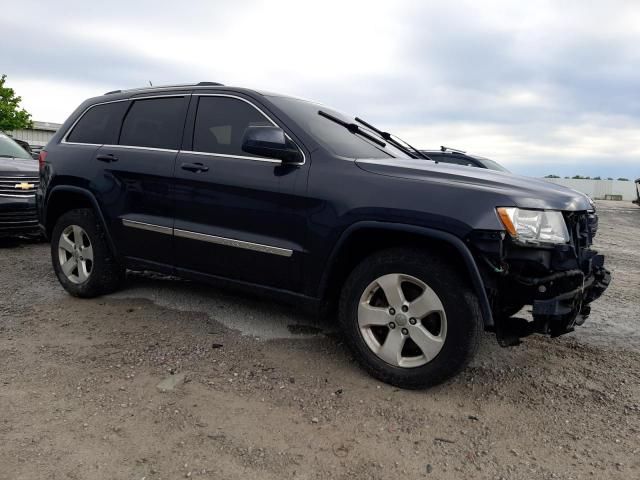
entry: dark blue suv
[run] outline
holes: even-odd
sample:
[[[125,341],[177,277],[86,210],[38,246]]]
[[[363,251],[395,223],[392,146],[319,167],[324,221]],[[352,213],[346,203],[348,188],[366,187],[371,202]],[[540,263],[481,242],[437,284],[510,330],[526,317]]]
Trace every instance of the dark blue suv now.
[[[437,163],[401,140],[365,122],[316,103],[280,95],[207,83],[111,92],[83,103],[68,119],[41,155],[38,207],[41,227],[50,239],[53,266],[62,286],[74,296],[91,297],[113,291],[120,285],[126,269],[145,269],[266,293],[339,318],[346,339],[361,364],[376,378],[402,387],[415,388],[437,384],[459,371],[474,355],[483,330],[494,331],[502,345],[515,344],[519,338],[533,332],[557,335],[570,331],[589,314],[589,304],[605,290],[610,280],[601,256],[590,248],[598,225],[593,203],[580,193],[545,182],[501,172]],[[525,305],[532,305],[533,321],[512,317]]]

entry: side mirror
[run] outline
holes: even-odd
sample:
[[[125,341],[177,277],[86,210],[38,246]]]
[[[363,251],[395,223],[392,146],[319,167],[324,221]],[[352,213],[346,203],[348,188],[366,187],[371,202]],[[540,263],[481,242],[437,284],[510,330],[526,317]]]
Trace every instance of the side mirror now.
[[[242,142],[242,151],[263,157],[279,159],[287,163],[295,163],[302,162],[303,158],[302,154],[298,147],[290,140],[286,136],[284,132],[281,128],[273,126],[250,126],[245,130]]]

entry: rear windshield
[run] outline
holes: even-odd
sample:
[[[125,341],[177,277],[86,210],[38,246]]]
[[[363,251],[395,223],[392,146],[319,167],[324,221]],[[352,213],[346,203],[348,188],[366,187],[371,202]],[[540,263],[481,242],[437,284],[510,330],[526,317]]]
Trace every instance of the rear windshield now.
[[[3,134],[0,134],[0,158],[13,158],[28,159],[32,159],[29,153],[9,137]]]
[[[319,143],[336,155],[349,158],[411,158],[403,152],[387,143],[386,147],[381,147],[359,135],[351,133],[348,129],[318,114],[320,110],[330,114],[346,122],[355,123],[355,119],[325,106],[307,101],[287,97],[269,96],[270,100],[288,115],[303,129]],[[375,136],[373,132],[367,131]],[[362,126],[363,130],[368,130]]]

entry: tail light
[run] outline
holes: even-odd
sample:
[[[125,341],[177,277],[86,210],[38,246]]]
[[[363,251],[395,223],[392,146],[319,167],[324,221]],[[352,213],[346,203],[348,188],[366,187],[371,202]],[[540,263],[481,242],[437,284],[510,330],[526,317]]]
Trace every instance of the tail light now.
[[[44,166],[46,161],[47,153],[45,150],[41,150],[38,157],[39,167],[39,168],[41,172],[44,168]]]

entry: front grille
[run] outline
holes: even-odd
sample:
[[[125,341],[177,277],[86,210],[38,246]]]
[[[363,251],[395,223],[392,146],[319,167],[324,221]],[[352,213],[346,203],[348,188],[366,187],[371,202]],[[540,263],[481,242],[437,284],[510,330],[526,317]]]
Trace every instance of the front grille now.
[[[0,212],[0,229],[10,229],[14,228],[19,229],[34,227],[34,228],[38,226],[38,220],[36,208],[29,208],[16,211],[6,212]]]
[[[39,183],[39,178],[36,176],[0,176],[0,197],[13,197],[17,198],[32,197],[34,196]]]

